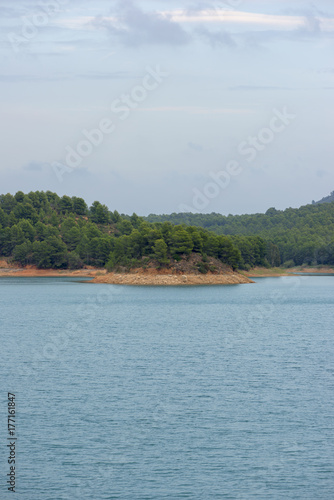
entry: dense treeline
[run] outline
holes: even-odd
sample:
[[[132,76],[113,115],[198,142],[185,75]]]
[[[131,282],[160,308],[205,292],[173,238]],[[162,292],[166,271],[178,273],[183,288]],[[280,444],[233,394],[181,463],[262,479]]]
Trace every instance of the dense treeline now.
[[[202,270],[206,270],[205,264],[207,256],[218,258],[224,263],[235,268],[243,264],[242,253],[233,243],[231,238],[217,235],[202,228],[187,226],[174,225],[168,222],[149,223],[135,214],[131,216],[122,216],[116,211],[112,212],[104,205],[96,201],[89,208],[82,198],[64,196],[60,197],[53,192],[32,192],[25,194],[20,191],[14,195],[8,194],[0,195],[0,255],[7,257],[22,265],[33,264],[41,268],[80,268],[85,265],[104,266],[111,270],[121,267],[128,269],[135,266],[144,266],[153,260],[157,266],[168,266],[173,259],[177,261],[193,252],[203,255]]]
[[[169,221],[175,224],[182,224],[203,227],[220,235],[230,235],[234,244],[241,250],[248,242],[243,241],[242,237],[251,235],[260,237],[266,243],[266,258],[272,266],[282,264],[286,266],[301,265],[334,265],[334,203],[322,203],[304,206],[297,209],[289,208],[283,211],[271,208],[264,214],[242,215],[231,215],[225,216],[215,213],[208,214],[176,213],[169,215],[151,215],[145,219],[151,222],[160,222]],[[247,262],[247,256],[242,252],[245,262]]]

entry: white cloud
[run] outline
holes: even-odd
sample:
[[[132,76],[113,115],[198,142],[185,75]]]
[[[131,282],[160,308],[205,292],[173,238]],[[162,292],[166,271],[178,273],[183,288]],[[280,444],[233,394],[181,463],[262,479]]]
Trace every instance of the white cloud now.
[[[192,114],[240,114],[251,113],[254,111],[246,108],[245,109],[241,108],[212,108],[196,106],[156,106],[158,107],[141,108],[136,111],[144,112],[142,111],[150,112],[184,112]]]
[[[183,23],[214,23],[234,25],[251,25],[259,27],[282,29],[294,29],[304,27],[307,20],[305,16],[279,15],[272,15],[260,13],[244,12],[242,11],[219,9],[207,10],[198,11],[195,15],[184,10],[166,11],[163,14],[174,22]],[[334,19],[320,17],[318,20],[323,30],[328,31],[334,30]]]
[[[198,24],[214,23],[221,25],[228,25],[231,27],[250,27],[267,29],[286,30],[294,30],[300,28],[304,28],[310,21],[309,16],[285,15],[275,15],[259,13],[220,9],[210,10],[201,10],[194,12],[178,9],[180,10],[167,10],[155,13],[173,23]],[[75,29],[93,29],[96,18],[92,16],[83,16],[64,20],[59,20],[56,22],[66,28]],[[317,21],[322,31],[334,31],[334,18],[317,17]],[[115,26],[118,24],[119,20],[117,16],[103,16],[103,21]]]

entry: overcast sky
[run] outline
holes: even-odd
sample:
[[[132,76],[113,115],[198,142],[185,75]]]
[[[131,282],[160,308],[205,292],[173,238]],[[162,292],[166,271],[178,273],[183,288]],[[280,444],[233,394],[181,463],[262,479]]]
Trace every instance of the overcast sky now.
[[[257,0],[177,1],[152,0],[92,1],[76,0],[0,1],[1,49],[0,77],[1,193],[37,190],[51,190],[59,193],[84,197],[89,204],[98,200],[123,213],[135,212],[140,215],[186,211],[229,214],[263,212],[273,206],[279,209],[299,206],[321,198],[334,189],[334,142],[333,138],[334,98],[334,0]]]

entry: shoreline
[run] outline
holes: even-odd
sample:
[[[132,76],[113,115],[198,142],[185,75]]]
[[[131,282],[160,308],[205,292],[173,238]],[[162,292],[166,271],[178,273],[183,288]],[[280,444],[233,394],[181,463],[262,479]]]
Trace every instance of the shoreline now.
[[[134,269],[128,273],[117,273],[113,272],[109,273],[103,268],[87,268],[76,270],[58,269],[38,269],[34,266],[28,266],[24,268],[19,268],[6,265],[5,266],[3,260],[0,264],[0,277],[64,277],[91,278],[87,283],[111,284],[134,285],[159,286],[172,285],[229,285],[255,283],[250,278],[240,273],[229,270],[215,274],[210,272],[206,274],[195,273],[177,272],[170,269],[159,270],[150,268],[145,270],[141,269]]]
[[[256,267],[249,271],[240,271],[243,275],[250,278],[265,277],[276,277],[295,276],[300,273],[305,274],[334,274],[334,268],[324,266],[319,268],[315,267],[296,266],[292,268],[287,269],[283,269],[279,267],[273,268],[266,268]]]
[[[90,268],[76,270],[62,269],[39,269],[29,266],[25,268],[10,267],[6,268],[0,267],[0,277],[86,277],[93,278],[98,275],[106,274],[106,269],[96,269],[98,268],[88,269]]]
[[[217,285],[229,285],[255,283],[252,278],[271,277],[295,276],[300,273],[320,275],[334,275],[334,268],[326,267],[317,268],[313,267],[297,267],[288,269],[276,268],[255,268],[249,271],[236,271],[228,270],[218,273],[209,273],[205,274],[185,272],[176,272],[170,269],[159,270],[155,269],[135,269],[128,273],[108,273],[105,268],[99,268],[87,267],[79,270],[59,269],[38,269],[34,266],[27,266],[23,268],[14,267],[3,261],[0,261],[0,277],[57,277],[90,278],[87,283],[128,285],[161,286]]]

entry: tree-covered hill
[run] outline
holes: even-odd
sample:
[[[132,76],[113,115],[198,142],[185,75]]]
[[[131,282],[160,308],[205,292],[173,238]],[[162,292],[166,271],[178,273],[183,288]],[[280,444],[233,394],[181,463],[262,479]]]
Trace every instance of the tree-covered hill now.
[[[41,268],[80,268],[87,265],[127,270],[134,267],[143,266],[154,263],[157,267],[168,267],[174,262],[183,260],[192,254],[201,254],[201,260],[198,264],[198,272],[207,272],[209,268],[208,257],[213,257],[234,268],[244,264],[240,251],[229,237],[219,236],[202,228],[196,227],[174,225],[168,222],[149,223],[135,214],[131,216],[122,216],[116,211],[112,212],[104,205],[96,201],[89,208],[82,198],[65,196],[60,197],[55,193],[38,191],[25,194],[19,190],[15,195],[5,194],[0,196],[0,255],[21,265],[33,264]],[[253,238],[254,254],[250,258],[264,261],[266,245],[260,238]]]
[[[215,213],[208,214],[176,213],[169,215],[150,215],[145,219],[151,222],[164,222],[168,221],[174,224],[183,224],[206,228],[220,235],[227,235],[231,237],[232,241],[242,251],[243,259],[247,262],[247,249],[248,243],[241,238],[245,236],[257,236],[265,240],[267,247],[267,259],[272,264],[279,261],[289,266],[298,265],[334,265],[334,202],[302,206],[297,209],[289,208],[283,211],[270,208],[265,214],[241,215],[231,215],[225,216]]]
[[[318,204],[329,203],[334,202],[334,191],[332,191],[329,196],[324,197],[320,200],[316,202],[313,199],[312,204]]]

